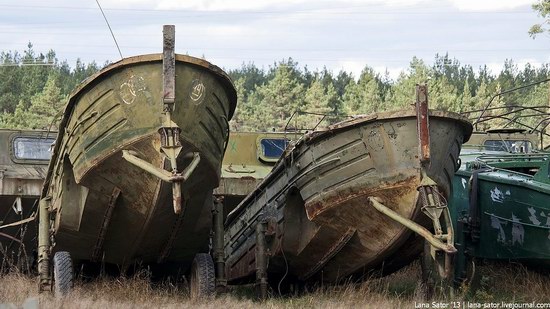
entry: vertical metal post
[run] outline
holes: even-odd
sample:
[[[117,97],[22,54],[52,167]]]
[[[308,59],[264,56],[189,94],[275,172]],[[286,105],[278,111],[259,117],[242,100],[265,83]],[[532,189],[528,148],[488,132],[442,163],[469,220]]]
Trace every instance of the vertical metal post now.
[[[212,211],[213,215],[213,227],[214,231],[213,238],[213,255],[216,271],[216,288],[218,292],[225,292],[227,285],[227,280],[225,272],[225,265],[224,242],[224,216],[223,197],[215,197]]]
[[[162,127],[158,130],[161,137],[161,151],[169,161],[171,166],[173,175],[178,174],[177,159],[182,149],[179,138],[181,130],[171,119],[171,115],[174,110],[175,100],[175,25],[164,25],[163,29],[163,114]],[[182,208],[182,203],[181,182],[177,181],[172,183],[173,203],[174,212],[180,215]]]
[[[256,287],[259,299],[264,301],[267,297],[267,262],[266,245],[265,230],[266,232],[265,222],[261,221],[256,226],[256,250],[255,254],[256,270]]]
[[[170,106],[170,111],[174,110],[173,109],[173,105],[175,101],[175,25],[164,25],[163,28],[163,103]]]
[[[49,210],[50,198],[44,198],[39,201],[39,222],[38,245],[38,261],[39,283],[39,291],[51,290],[50,258],[50,218]]]
[[[416,103],[417,125],[418,134],[419,142],[420,161],[425,165],[429,164],[430,160],[430,145],[429,122],[428,99],[427,94],[428,90],[426,85],[416,85]]]

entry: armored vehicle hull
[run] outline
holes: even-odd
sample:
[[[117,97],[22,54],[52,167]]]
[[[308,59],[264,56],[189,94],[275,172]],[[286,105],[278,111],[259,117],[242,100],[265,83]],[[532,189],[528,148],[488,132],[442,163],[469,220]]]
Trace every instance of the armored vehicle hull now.
[[[173,270],[189,267],[196,253],[207,252],[211,224],[212,190],[219,185],[221,163],[229,133],[228,123],[235,109],[236,95],[230,80],[221,69],[203,60],[183,55],[174,55],[172,65],[166,65],[166,53],[128,58],[109,66],[87,80],[75,90],[71,96],[60,126],[60,131],[40,201],[49,212],[49,224],[40,218],[42,246],[51,246],[50,252],[68,251],[74,261],[98,261],[125,266],[138,262],[144,264],[176,263]],[[48,285],[48,279],[43,268],[43,285]],[[55,241],[50,243],[43,238],[45,234]]]
[[[271,278],[285,277],[301,281],[321,281],[334,282],[350,276],[362,278],[368,270],[379,269],[389,273],[414,259],[421,250],[424,238],[418,237],[406,226],[427,227],[431,221],[422,212],[418,189],[431,179],[435,196],[438,189],[444,197],[450,196],[451,178],[458,166],[457,160],[462,144],[471,134],[471,125],[455,114],[431,111],[429,129],[431,155],[430,164],[424,164],[419,157],[419,146],[425,138],[419,138],[417,132],[418,118],[412,110],[390,113],[380,113],[336,124],[323,131],[318,131],[308,134],[287,151],[270,174],[228,217],[225,228],[225,251],[227,276],[230,282],[249,280],[255,273],[260,283],[267,280],[262,274],[264,268]],[[397,216],[384,213],[389,207]]]
[[[248,194],[252,192],[271,171],[283,153],[290,139],[297,139],[298,133],[268,132],[231,132],[228,142],[227,150],[222,163],[220,186],[214,190],[214,195],[223,198],[223,203],[225,216],[235,208]]]
[[[474,288],[479,278],[475,265],[479,260],[490,259],[523,262],[539,270],[549,271],[550,267],[550,201],[550,170],[548,165],[550,154],[543,151],[548,135],[546,131],[550,114],[548,106],[522,106],[490,107],[491,100],[484,109],[464,113],[474,121],[474,127],[486,127],[496,120],[504,120],[499,128],[474,133],[468,143],[464,145],[460,156],[461,166],[453,178],[454,191],[449,201],[449,208],[456,235],[457,254],[455,258],[454,280],[455,284],[472,283]]]
[[[549,169],[550,153],[508,154],[510,153],[461,153],[463,164],[453,179],[454,191],[449,205],[454,223],[457,227],[457,241],[461,244],[458,256],[461,260],[465,258],[481,258],[525,261],[539,268],[550,268],[550,203],[550,180]],[[460,268],[455,274],[461,281],[465,280],[466,266],[459,263]]]
[[[46,175],[50,154],[49,150],[54,141],[55,133],[36,130],[16,130],[0,129],[0,138],[0,181],[0,272],[16,268],[23,271],[29,271],[36,262],[37,232],[36,216],[42,184]]]

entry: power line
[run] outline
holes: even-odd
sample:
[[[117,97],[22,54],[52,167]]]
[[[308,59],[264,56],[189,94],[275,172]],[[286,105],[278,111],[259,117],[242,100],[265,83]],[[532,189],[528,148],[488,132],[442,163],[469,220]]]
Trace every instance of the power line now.
[[[114,34],[104,13],[99,2],[99,0],[96,0],[96,2],[103,16],[111,34],[117,48],[121,58],[122,60],[123,56],[121,52],[120,48]]]
[[[18,63],[20,64],[14,63],[4,63],[6,64],[0,63],[0,67],[12,67],[31,66],[53,66],[57,65],[53,63]]]
[[[286,10],[219,10],[200,10],[188,8],[184,9],[158,9],[136,8],[105,8],[105,11],[118,11],[141,12],[157,12],[162,13],[171,12],[176,13],[183,12],[187,12],[191,15],[201,14],[206,15],[220,15],[243,14],[263,14],[314,13],[319,13],[340,15],[355,14],[382,15],[400,15],[449,14],[486,14],[490,13],[501,14],[535,14],[531,11],[506,11],[500,10],[466,11],[438,10],[429,10],[421,11],[417,9],[405,8],[401,9],[393,7],[383,6],[378,6],[388,11],[365,11],[358,12],[357,9],[372,9],[375,5],[357,6],[335,7]],[[63,6],[44,6],[38,5],[34,6],[26,5],[0,5],[0,7],[9,8],[34,9],[72,10],[95,10],[91,7]],[[351,10],[347,12],[337,12],[338,9],[343,10]]]

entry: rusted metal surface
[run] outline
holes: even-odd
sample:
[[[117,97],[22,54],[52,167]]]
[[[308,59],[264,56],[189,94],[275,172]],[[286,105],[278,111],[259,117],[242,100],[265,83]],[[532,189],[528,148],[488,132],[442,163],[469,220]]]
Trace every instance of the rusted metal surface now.
[[[351,238],[355,233],[355,229],[348,229],[342,236],[340,239],[338,239],[322,258],[310,269],[306,271],[300,278],[300,280],[306,280],[308,279],[322,269],[330,259],[340,252],[341,249],[348,243]]]
[[[51,249],[50,228],[51,212],[50,204],[51,198],[49,197],[45,197],[40,200],[39,205],[38,247],[37,248],[38,259],[37,261],[39,277],[39,290],[42,291],[50,290],[52,286],[52,277],[50,271],[50,259]]]
[[[290,276],[315,281],[321,280],[333,282],[349,276],[361,276],[365,270],[402,265],[414,258],[422,247],[417,245],[423,238],[411,238],[412,231],[369,206],[368,197],[376,197],[400,216],[427,228],[431,222],[422,212],[417,189],[422,182],[422,165],[419,159],[416,113],[414,109],[390,113],[380,113],[348,120],[330,127],[326,130],[310,133],[298,141],[292,149],[288,149],[269,175],[263,180],[255,191],[248,195],[234,211],[229,214],[226,223],[226,237],[225,248],[228,279],[241,281],[253,275],[254,257],[249,253],[255,249],[255,236],[253,226],[265,217],[276,218],[277,226],[276,233],[266,245],[273,249],[268,272],[285,272],[280,262],[284,250]],[[430,166],[424,167],[427,175],[434,180],[441,189],[443,195],[448,196],[451,189],[451,178],[456,168],[458,155],[463,142],[468,139],[472,129],[471,125],[458,115],[446,112],[430,111]],[[400,252],[406,241],[413,241],[406,244],[407,252]],[[349,229],[355,230],[351,237],[347,237]]]
[[[105,240],[105,236],[110,223],[115,205],[121,192],[120,188],[115,187],[108,203],[107,209],[106,209],[101,227],[99,233],[98,239],[96,244],[94,247],[91,259],[93,261],[98,261],[103,248],[103,244]]]
[[[169,256],[169,255],[174,243],[174,241],[180,229],[183,219],[185,213],[183,211],[178,214],[178,218],[171,229],[170,235],[158,257],[157,262],[157,263],[161,263],[165,261],[166,257]]]
[[[109,198],[115,187],[121,191],[105,236],[102,261],[127,266],[137,262],[146,264],[159,262],[174,263],[185,271],[196,253],[207,252],[212,220],[211,207],[212,191],[219,183],[221,162],[228,133],[224,126],[234,113],[236,98],[235,89],[225,73],[206,61],[182,55],[175,55],[175,91],[174,110],[168,112],[163,109],[164,91],[163,54],[130,57],[107,67],[80,85],[71,95],[61,123],[61,127],[41,197],[51,196],[51,208],[54,213],[51,221],[54,250],[68,250],[76,261],[92,259],[91,251],[98,238],[104,214],[109,204]],[[202,87],[199,96],[191,95],[198,82]],[[126,158],[143,160],[130,163],[123,156],[124,151]],[[159,128],[164,128],[165,136],[159,134]],[[177,208],[175,214],[172,205],[185,205]]]
[[[248,277],[255,273],[255,257],[256,251],[255,245],[250,247],[250,250],[243,253],[239,261],[231,261],[235,264],[226,264],[227,270],[228,280],[234,281],[237,279]]]
[[[70,116],[73,112],[77,104],[76,98],[84,92],[89,93],[93,101],[109,99],[114,102],[122,99],[127,92],[134,92],[138,89],[147,90],[140,87],[140,79],[131,78],[134,76],[146,76],[153,72],[159,72],[156,68],[148,72],[148,68],[156,67],[162,60],[163,54],[151,54],[125,58],[106,67],[97,73],[89,77],[74,89],[70,97],[59,127],[71,129],[67,132],[84,127],[83,125],[68,127]],[[185,55],[175,54],[176,63],[186,63],[190,70],[178,70],[176,64],[176,76],[199,76],[201,71],[209,71],[226,93],[219,96],[214,95],[208,100],[216,100],[227,115],[226,119],[232,118],[236,105],[236,92],[228,75],[221,69],[205,60]],[[125,76],[118,76],[120,84],[100,87],[94,84],[95,81],[108,78],[124,68],[132,68],[137,65],[134,71],[126,70]],[[93,158],[75,174],[77,181],[81,180],[83,174],[110,155],[108,150],[103,155]],[[52,165],[59,161],[58,155],[70,140],[66,139],[65,141],[56,143],[53,150]],[[152,112],[145,112],[140,115],[136,113],[136,122],[148,123],[152,121],[150,115],[157,113],[156,109]],[[148,91],[139,91],[142,95],[139,99],[144,103],[152,103],[152,92]],[[138,142],[146,137],[140,131],[132,136],[125,136],[127,142]],[[50,174],[54,172],[54,168],[49,168],[46,177],[47,185],[42,187],[42,195],[46,194],[49,183],[52,178]],[[88,111],[85,107],[76,112],[89,112],[89,114],[83,115],[81,119],[86,119],[93,114],[98,115],[99,111],[95,110]],[[117,145],[111,145],[111,152],[120,151],[124,144]],[[67,133],[68,137],[75,136],[73,143],[80,141],[80,136],[76,136],[77,132]],[[65,132],[58,132],[57,140],[63,140]],[[192,106],[179,106],[181,110],[193,109]],[[189,89],[190,85],[180,84],[182,89]],[[182,99],[182,104],[189,104],[190,99]],[[108,112],[112,112],[112,106],[105,106]],[[123,85],[126,81],[132,91]],[[161,92],[160,83],[155,89]],[[91,130],[87,122],[87,126],[84,130]],[[191,131],[190,126],[186,126],[185,129]],[[227,98],[226,102],[220,102],[220,100]],[[116,98],[110,98],[116,93]],[[73,149],[77,145],[70,145]]]
[[[256,250],[255,254],[256,282],[256,286],[258,293],[258,297],[260,300],[264,300],[267,298],[268,280],[267,276],[268,258],[266,246],[266,222],[262,221],[257,223],[256,228]]]
[[[417,120],[417,124],[419,143],[420,161],[423,163],[428,163],[430,159],[430,138],[429,125],[428,106],[427,85],[416,85],[416,104]]]
[[[163,104],[174,104],[175,100],[175,27],[172,25],[164,25],[163,28]]]

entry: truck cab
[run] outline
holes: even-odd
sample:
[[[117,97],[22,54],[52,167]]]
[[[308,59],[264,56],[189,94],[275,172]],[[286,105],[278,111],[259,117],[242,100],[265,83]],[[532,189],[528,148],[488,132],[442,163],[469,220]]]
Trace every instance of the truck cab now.
[[[2,249],[0,253],[0,262],[4,267],[3,271],[13,267],[29,271],[33,262],[33,253],[36,249],[36,225],[33,221],[37,210],[39,198],[51,155],[50,149],[55,140],[55,132],[28,130],[20,130],[0,129],[0,245]]]
[[[541,148],[539,134],[529,132],[527,129],[517,128],[504,128],[500,129],[492,129],[484,131],[473,132],[469,140],[463,147],[464,150],[474,150],[481,151],[485,150],[490,151],[502,151],[512,153],[528,153],[542,149]]]
[[[213,193],[224,198],[224,211],[226,215],[235,208],[249,193],[253,191],[262,180],[269,174],[276,163],[284,152],[291,140],[294,140],[303,135],[299,133],[269,132],[231,132],[229,138],[222,166],[220,185]]]

